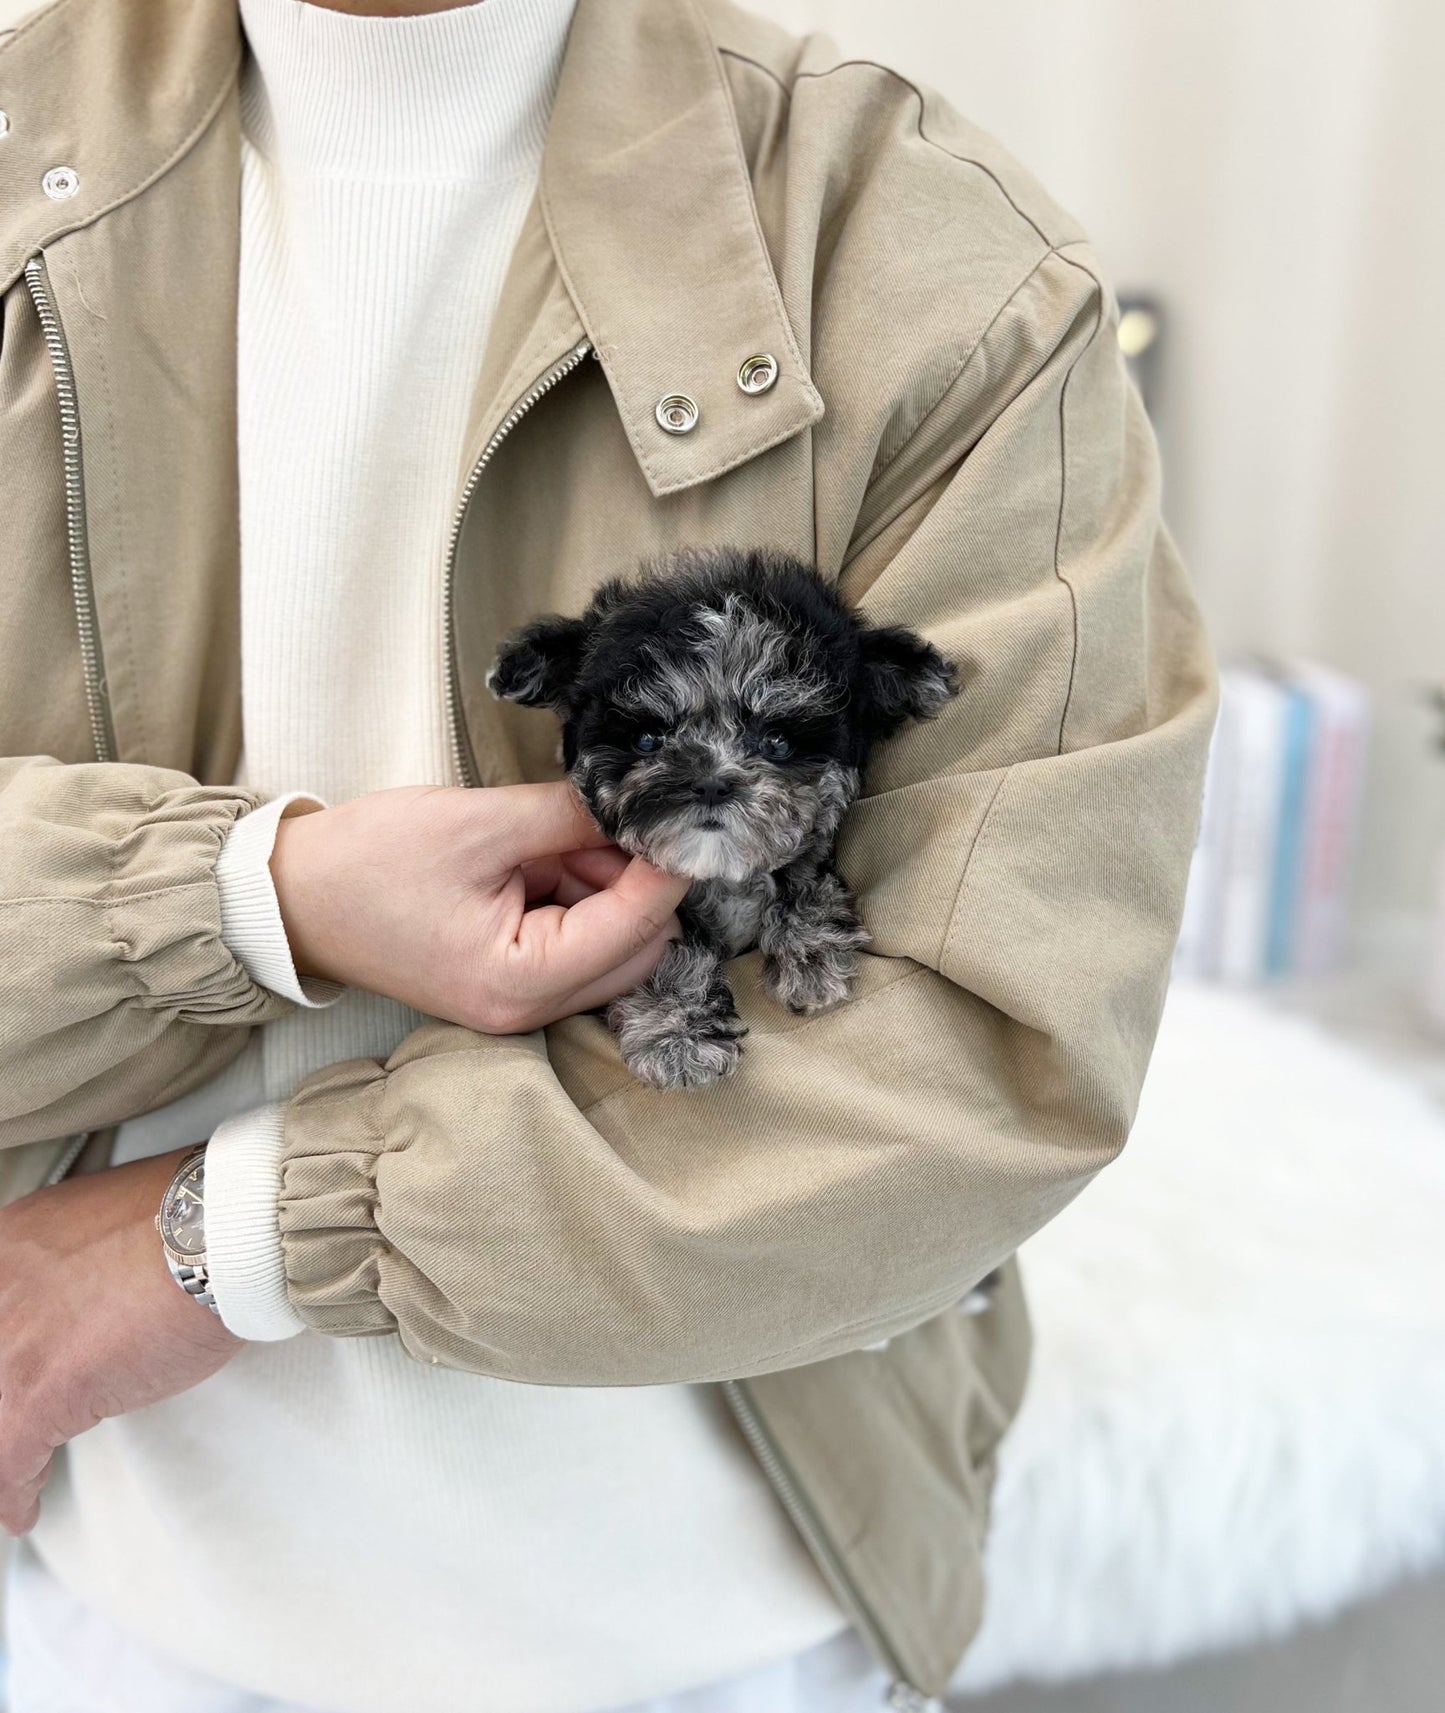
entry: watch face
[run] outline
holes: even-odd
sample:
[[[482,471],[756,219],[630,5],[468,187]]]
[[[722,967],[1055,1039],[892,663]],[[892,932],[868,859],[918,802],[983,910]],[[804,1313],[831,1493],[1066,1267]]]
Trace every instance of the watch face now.
[[[204,1215],[204,1160],[200,1160],[172,1184],[162,1209],[161,1230],[164,1241],[177,1253],[188,1256],[205,1254],[206,1245]]]

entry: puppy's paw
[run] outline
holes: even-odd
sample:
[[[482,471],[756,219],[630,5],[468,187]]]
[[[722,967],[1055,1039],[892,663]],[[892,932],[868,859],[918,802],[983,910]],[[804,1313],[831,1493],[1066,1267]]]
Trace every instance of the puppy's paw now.
[[[682,1030],[672,1033],[654,1033],[646,1042],[621,1040],[622,1056],[630,1071],[641,1081],[652,1087],[665,1090],[705,1087],[731,1074],[738,1064],[742,1049],[737,1037],[741,1032],[740,1026],[735,1032],[716,1031],[690,1034]]]
[[[793,948],[785,955],[765,956],[763,971],[764,987],[775,1001],[795,1013],[806,1014],[825,1010],[843,1002],[852,992],[856,967],[856,954],[851,948],[815,947],[807,950]]]
[[[706,1086],[733,1072],[741,1053],[739,1042],[745,1032],[715,953],[697,946],[672,945],[648,982],[613,1001],[607,1012],[609,1026],[618,1038],[623,1060],[635,1076],[653,1088],[670,1089]]]
[[[825,1010],[846,1000],[852,992],[859,953],[869,944],[869,937],[858,916],[850,894],[834,870],[825,870],[817,874],[790,874],[787,886],[764,916],[759,942],[763,955],[764,987],[775,1001],[796,1013],[805,1014]]]

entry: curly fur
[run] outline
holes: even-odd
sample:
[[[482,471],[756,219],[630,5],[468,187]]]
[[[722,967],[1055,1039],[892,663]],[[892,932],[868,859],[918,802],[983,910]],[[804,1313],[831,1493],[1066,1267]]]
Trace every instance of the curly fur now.
[[[496,695],[522,704],[552,707],[562,722],[564,767],[601,828],[622,848],[696,882],[679,911],[685,936],[642,987],[612,1004],[608,1016],[627,1064],[642,1080],[660,1088],[700,1086],[732,1072],[743,1031],[721,968],[724,960],[759,945],[768,992],[793,1011],[815,1011],[846,999],[866,933],[831,857],[843,813],[856,798],[869,749],[910,720],[932,717],[958,692],[956,669],[931,644],[903,628],[867,626],[815,570],[785,555],[739,550],[690,550],[602,586],[581,618],[543,617],[506,642],[487,680]]]
[[[639,1079],[657,1088],[700,1087],[730,1073],[737,1063],[743,1029],[715,949],[702,943],[683,943],[670,945],[656,971],[641,987],[611,1003],[607,1022],[617,1037],[625,1062]]]

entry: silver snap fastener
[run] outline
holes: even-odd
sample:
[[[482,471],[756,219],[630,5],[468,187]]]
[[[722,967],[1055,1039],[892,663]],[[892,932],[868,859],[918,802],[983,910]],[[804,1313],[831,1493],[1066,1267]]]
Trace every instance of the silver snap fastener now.
[[[44,193],[52,200],[65,200],[75,195],[81,186],[79,176],[73,168],[66,166],[59,166],[50,169],[44,174],[41,182]]]
[[[695,400],[686,394],[676,393],[665,396],[659,401],[655,413],[658,424],[666,432],[673,435],[682,435],[692,432],[699,419],[699,408]]]
[[[737,376],[737,384],[744,393],[749,395],[765,393],[774,385],[778,375],[778,365],[774,355],[767,353],[752,355],[740,366]]]
[[[0,140],[8,135],[11,127],[8,114],[4,110],[0,110]]]

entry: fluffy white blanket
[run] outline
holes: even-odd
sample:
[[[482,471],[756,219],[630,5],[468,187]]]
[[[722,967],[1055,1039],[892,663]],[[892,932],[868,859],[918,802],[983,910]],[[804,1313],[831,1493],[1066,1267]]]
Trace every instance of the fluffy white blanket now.
[[[986,1624],[964,1666],[958,1687],[979,1690],[1022,1677],[1049,1681],[1148,1664],[1279,1633],[1445,1559],[1445,1113],[1404,1078],[1249,996],[1180,987],[1171,995],[1133,1138],[1120,1160],[1023,1252],[1038,1338],[1030,1395],[1001,1461]]]

